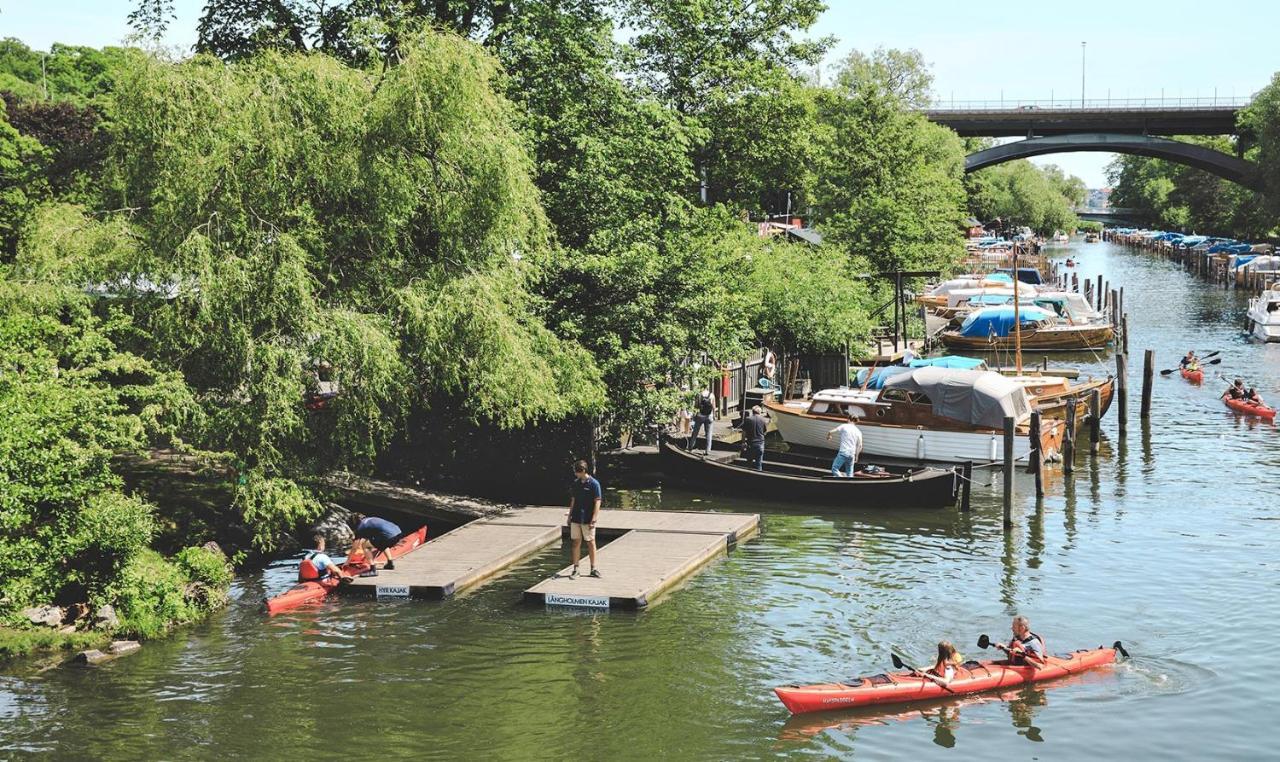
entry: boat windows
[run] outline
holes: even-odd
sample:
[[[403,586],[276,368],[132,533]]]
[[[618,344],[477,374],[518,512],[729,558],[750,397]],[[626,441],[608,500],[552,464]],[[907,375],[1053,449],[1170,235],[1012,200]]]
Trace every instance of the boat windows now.
[[[830,405],[826,402],[813,402],[810,407],[808,412],[815,414],[824,414],[828,412]]]

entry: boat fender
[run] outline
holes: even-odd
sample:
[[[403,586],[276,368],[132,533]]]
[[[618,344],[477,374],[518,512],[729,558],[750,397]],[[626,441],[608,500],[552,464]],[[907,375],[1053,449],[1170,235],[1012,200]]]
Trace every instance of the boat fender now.
[[[925,456],[925,440],[922,432],[918,436],[917,441],[916,454],[918,460],[923,460]]]
[[[990,460],[995,461],[999,459],[998,455],[997,444],[997,439],[993,434],[990,440]]]
[[[299,582],[317,581],[321,579],[320,571],[310,559],[304,559],[299,563],[298,574],[298,578]]]

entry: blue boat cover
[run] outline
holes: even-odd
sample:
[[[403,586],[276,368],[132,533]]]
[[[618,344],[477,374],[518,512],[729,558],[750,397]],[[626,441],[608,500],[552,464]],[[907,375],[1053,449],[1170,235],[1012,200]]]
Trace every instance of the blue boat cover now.
[[[960,329],[960,335],[968,337],[985,337],[989,336],[1006,337],[1011,334],[1014,323],[1014,307],[1010,305],[985,308],[971,313],[965,320]],[[1019,309],[1019,320],[1024,325],[1052,318],[1053,314],[1039,308],[1024,306]]]
[[[939,367],[968,370],[980,368],[985,365],[985,361],[981,359],[949,355],[935,358],[924,358],[913,360],[910,364],[911,368],[924,367]]]
[[[855,385],[860,387],[864,385],[867,389],[876,390],[883,388],[885,381],[895,375],[909,371],[912,367],[892,365],[871,369],[863,369],[858,371],[854,378]],[[871,379],[867,382],[867,376],[870,371]]]
[[[1006,272],[997,272],[989,274],[985,277],[985,280],[1002,282],[1006,282],[1012,284],[1013,280],[1011,276]]]

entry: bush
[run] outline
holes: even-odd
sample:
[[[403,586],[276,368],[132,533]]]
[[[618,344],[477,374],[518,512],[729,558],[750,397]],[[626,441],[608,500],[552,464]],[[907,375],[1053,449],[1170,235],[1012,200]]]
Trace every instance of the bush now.
[[[121,620],[120,632],[144,638],[155,638],[168,632],[172,627],[196,621],[225,601],[225,589],[231,575],[225,561],[213,552],[197,547],[182,550],[173,561],[167,560],[156,551],[145,549],[134,555],[107,589],[100,603],[113,603]]]

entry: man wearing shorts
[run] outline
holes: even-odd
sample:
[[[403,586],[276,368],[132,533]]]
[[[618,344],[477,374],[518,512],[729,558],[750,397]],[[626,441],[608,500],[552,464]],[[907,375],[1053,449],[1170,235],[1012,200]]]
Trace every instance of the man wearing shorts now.
[[[366,517],[360,514],[354,514],[350,520],[356,539],[353,547],[359,546],[364,548],[371,568],[376,568],[376,554],[381,551],[386,559],[385,569],[394,570],[394,564],[387,551],[403,537],[403,533],[398,525],[378,517]]]
[[[588,465],[585,460],[578,460],[574,467],[575,477],[572,487],[572,494],[567,519],[569,523],[572,546],[571,556],[573,565],[570,578],[576,578],[579,574],[579,567],[581,543],[586,542],[591,568],[588,576],[598,578],[602,576],[596,566],[595,529],[601,505],[601,487],[598,481],[589,474]]]

